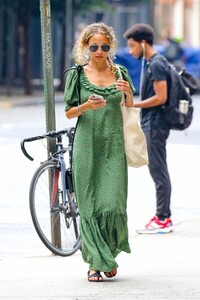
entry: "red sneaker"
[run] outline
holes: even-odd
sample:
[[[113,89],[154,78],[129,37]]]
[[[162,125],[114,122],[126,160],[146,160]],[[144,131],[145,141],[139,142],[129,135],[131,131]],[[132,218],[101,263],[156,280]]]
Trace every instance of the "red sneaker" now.
[[[151,234],[160,233],[160,234],[164,233],[168,233],[174,231],[172,221],[170,218],[168,218],[163,221],[159,220],[157,216],[156,215],[148,222],[150,223],[146,224],[144,229],[142,229],[136,230],[137,233],[142,234]]]

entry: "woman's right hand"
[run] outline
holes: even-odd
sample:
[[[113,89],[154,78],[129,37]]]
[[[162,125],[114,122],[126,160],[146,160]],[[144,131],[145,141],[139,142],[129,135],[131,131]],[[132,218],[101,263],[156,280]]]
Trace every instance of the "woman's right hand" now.
[[[89,110],[93,110],[97,109],[102,108],[106,105],[106,100],[104,99],[95,99],[94,100],[93,95],[91,95],[86,102],[80,105],[72,107],[68,110],[66,111],[66,115],[68,119],[74,118],[79,116],[84,113],[85,113]]]
[[[92,94],[88,99],[87,101],[89,109],[93,109],[92,110],[101,108],[105,106],[106,105],[106,101],[103,97],[103,99],[94,99],[94,97]]]

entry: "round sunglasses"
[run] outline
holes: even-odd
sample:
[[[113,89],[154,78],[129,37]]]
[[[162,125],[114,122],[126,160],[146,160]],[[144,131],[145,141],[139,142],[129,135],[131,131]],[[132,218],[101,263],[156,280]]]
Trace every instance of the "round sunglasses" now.
[[[96,52],[99,48],[99,47],[103,50],[101,51],[108,52],[109,52],[110,48],[110,46],[106,44],[101,45],[101,46],[94,44],[89,47],[90,52]]]

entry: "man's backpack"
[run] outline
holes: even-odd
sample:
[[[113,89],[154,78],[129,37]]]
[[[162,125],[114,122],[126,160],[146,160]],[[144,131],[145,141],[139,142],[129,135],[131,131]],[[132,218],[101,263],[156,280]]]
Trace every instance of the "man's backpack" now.
[[[193,117],[193,110],[192,99],[191,95],[198,89],[198,84],[194,77],[188,73],[183,69],[179,74],[173,65],[168,62],[163,56],[157,54],[152,60],[148,66],[147,71],[150,75],[151,70],[149,68],[152,61],[156,59],[164,60],[169,70],[169,77],[167,82],[168,86],[168,94],[167,101],[162,107],[163,115],[170,127],[170,129],[179,130],[183,130],[189,127],[192,121]],[[186,105],[186,109],[187,113],[183,113],[181,109],[182,104],[181,100],[185,100],[184,104]]]

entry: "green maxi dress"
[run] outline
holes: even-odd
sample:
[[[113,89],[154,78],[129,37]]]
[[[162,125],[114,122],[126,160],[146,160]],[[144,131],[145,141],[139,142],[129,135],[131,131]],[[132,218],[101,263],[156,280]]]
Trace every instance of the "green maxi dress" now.
[[[90,110],[80,116],[78,122],[74,141],[73,152],[73,177],[76,196],[80,214],[80,229],[82,244],[82,256],[85,262],[89,263],[89,268],[105,272],[109,272],[118,266],[114,258],[122,251],[130,253],[130,249],[128,241],[127,215],[126,211],[127,205],[127,189],[128,179],[127,166],[124,148],[123,129],[122,117],[120,108],[121,92],[117,91],[115,84],[107,87],[101,87],[91,84],[82,69],[80,74],[81,96],[81,103],[86,102],[89,96],[94,93],[102,95],[107,101],[106,105],[102,108],[95,110]],[[78,96],[77,83],[77,70],[70,70],[68,76],[65,89],[65,99],[66,105],[65,110],[77,105]],[[126,69],[120,66],[123,78],[129,82],[134,93],[134,87]],[[115,79],[119,78],[118,72]]]

